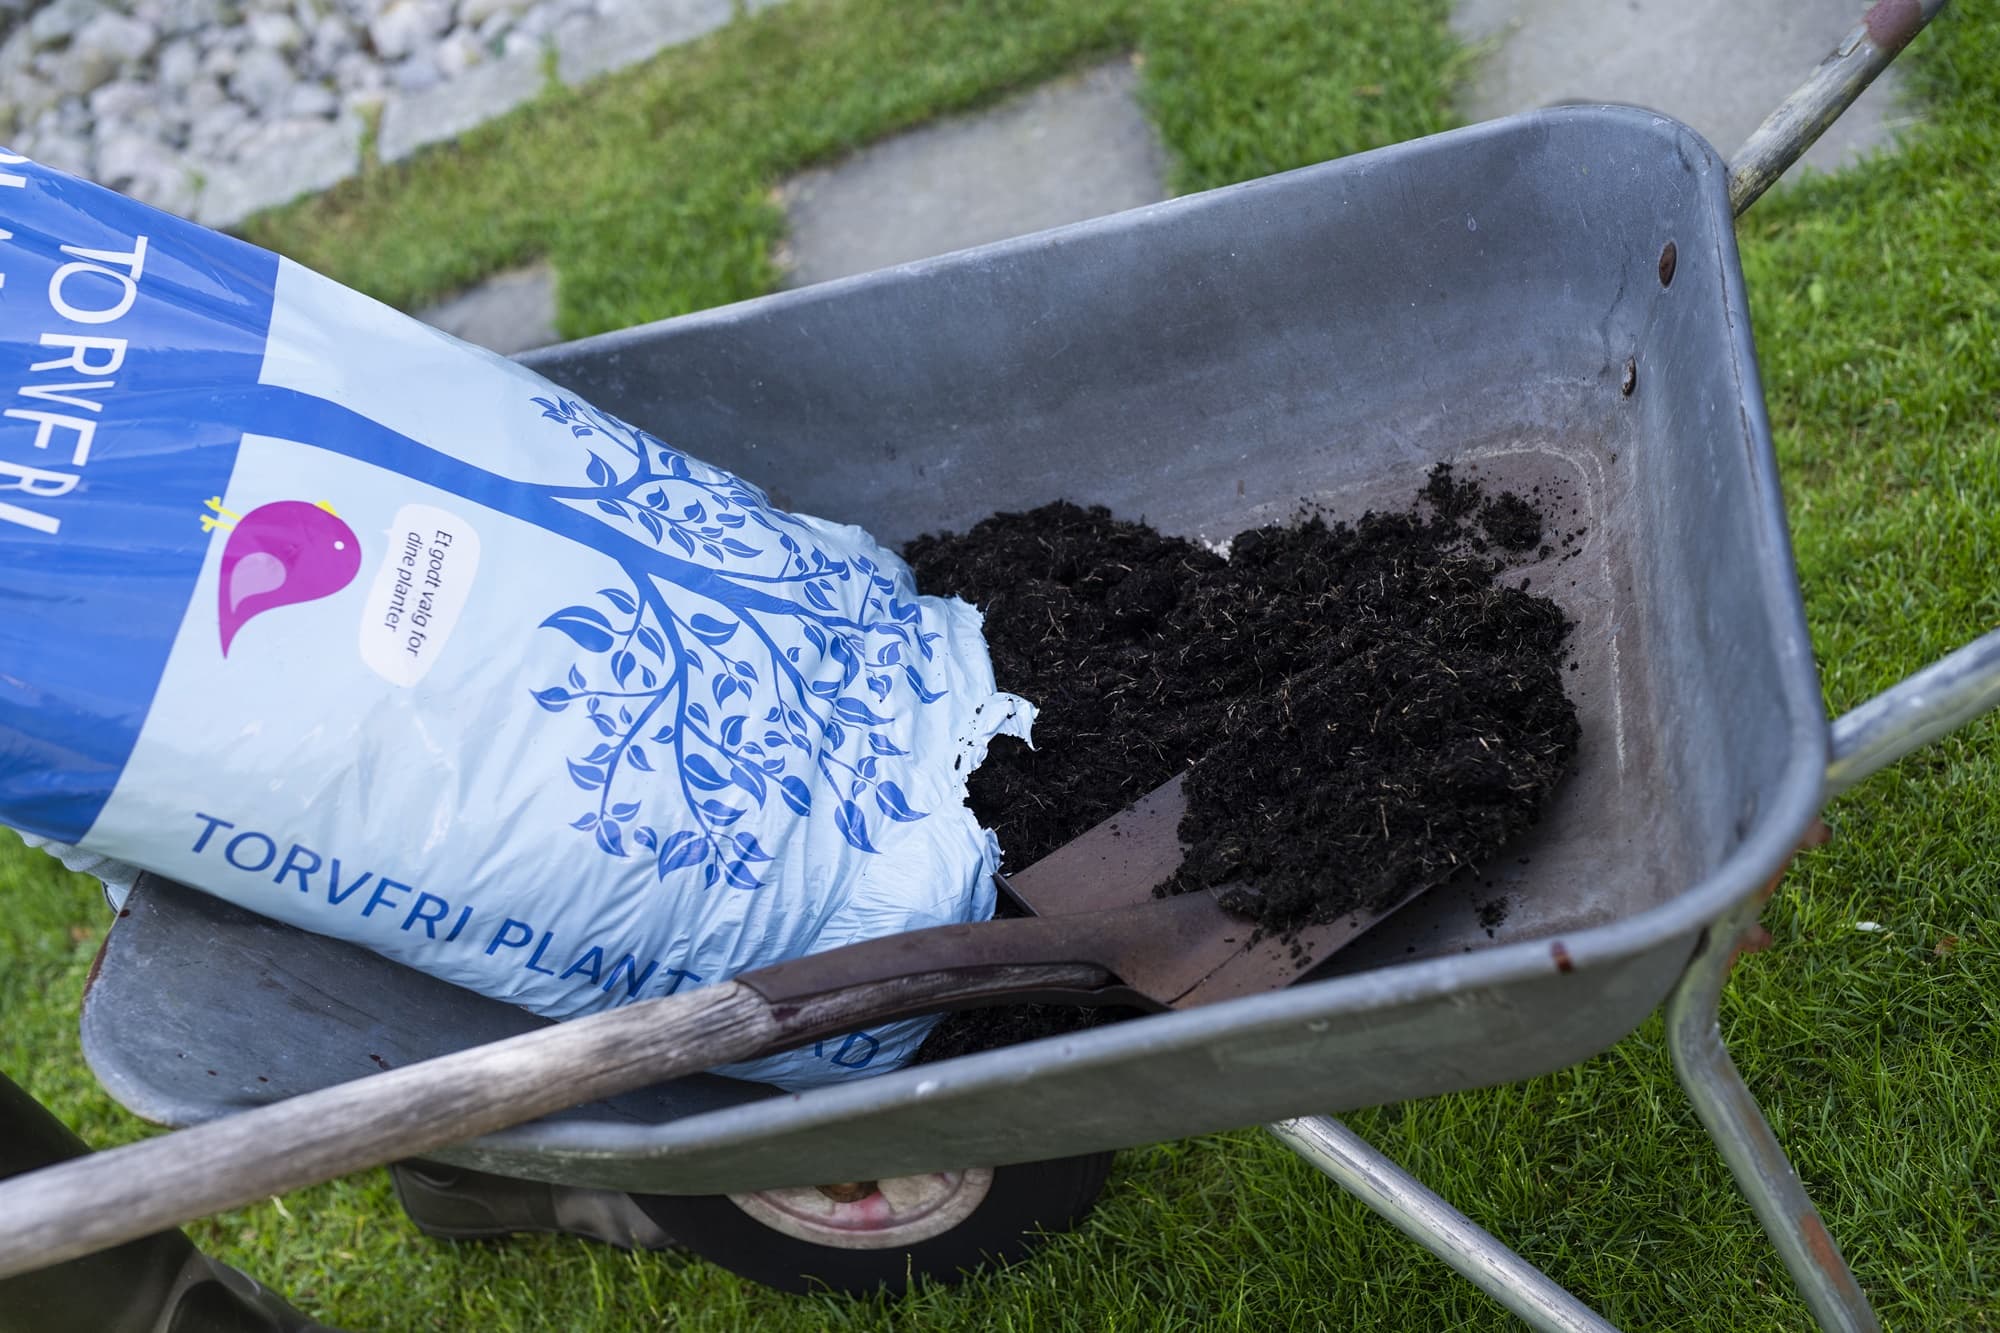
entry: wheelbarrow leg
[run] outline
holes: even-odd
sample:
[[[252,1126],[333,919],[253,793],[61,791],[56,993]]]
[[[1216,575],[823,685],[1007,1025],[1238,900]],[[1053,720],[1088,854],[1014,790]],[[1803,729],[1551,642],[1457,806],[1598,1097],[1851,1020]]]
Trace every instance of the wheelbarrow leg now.
[[[1541,1333],[1617,1333],[1611,1325],[1340,1122],[1329,1117],[1305,1117],[1278,1122],[1267,1127],[1271,1133],[1331,1179]]]
[[[1789,1270],[1807,1307],[1827,1333],[1874,1333],[1880,1328],[1872,1309],[1722,1042],[1718,1019],[1720,995],[1734,959],[1742,948],[1757,947],[1763,937],[1757,920],[1766,895],[1758,893],[1712,924],[1667,1002],[1665,1011],[1670,1054],[1678,1077],[1696,1111]]]

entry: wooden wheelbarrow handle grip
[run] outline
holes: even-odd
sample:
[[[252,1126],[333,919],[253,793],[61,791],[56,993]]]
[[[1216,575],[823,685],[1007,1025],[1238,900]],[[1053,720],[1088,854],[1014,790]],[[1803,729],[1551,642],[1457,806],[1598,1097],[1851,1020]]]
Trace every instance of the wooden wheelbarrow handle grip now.
[[[833,992],[769,999],[755,987],[759,979],[782,978],[787,964],[686,993],[644,1001],[338,1085],[191,1128],[0,1180],[0,1279],[167,1230],[191,1220],[499,1130],[560,1109],[848,1031],[856,1023],[1030,992],[1092,990],[1112,979],[1094,963],[984,963],[918,974],[865,979]],[[902,937],[899,952],[876,940],[836,952],[906,966],[915,935],[937,935],[941,954],[958,948],[969,927],[946,927]],[[1034,930],[1015,933],[1029,946]]]
[[[493,1131],[565,1107],[754,1053],[778,1035],[767,1001],[745,985],[735,982],[645,1001],[299,1096],[174,1133],[70,1160],[0,1182],[0,1278],[18,1274],[172,1228],[187,1221]]]
[[[1731,159],[1728,185],[1733,215],[1740,216],[1803,155],[1931,19],[1946,6],[1947,0],[1878,0],[1798,89],[1768,116]]]

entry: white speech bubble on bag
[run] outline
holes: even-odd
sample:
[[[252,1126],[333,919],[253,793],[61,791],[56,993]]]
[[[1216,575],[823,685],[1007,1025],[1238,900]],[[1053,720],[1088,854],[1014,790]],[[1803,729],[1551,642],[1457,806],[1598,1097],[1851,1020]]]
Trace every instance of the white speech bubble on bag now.
[[[408,688],[421,682],[446,648],[475,582],[480,559],[477,532],[459,516],[430,505],[412,504],[400,507],[386,535],[386,552],[367,595],[360,627],[360,655],[367,666],[390,683]]]

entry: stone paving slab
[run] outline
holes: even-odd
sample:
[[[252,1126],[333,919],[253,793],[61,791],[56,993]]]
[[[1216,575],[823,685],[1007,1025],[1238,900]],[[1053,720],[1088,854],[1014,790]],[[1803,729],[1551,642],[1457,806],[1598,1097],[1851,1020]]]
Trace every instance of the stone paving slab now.
[[[385,163],[399,161],[428,145],[448,141],[535,98],[544,83],[543,58],[539,51],[528,51],[473,67],[455,79],[387,103],[383,108],[377,144],[379,159]]]
[[[1132,60],[1124,58],[1045,85],[982,114],[942,120],[873,145],[832,166],[801,173],[781,188],[791,235],[778,256],[789,286],[809,284],[1131,208],[1167,198],[1164,152],[1134,96],[1138,72]]]
[[[575,85],[647,58],[668,47],[691,41],[727,24],[733,16],[732,0],[630,0],[627,6],[586,21],[557,28],[557,76],[566,84]]]
[[[326,189],[352,175],[359,167],[363,125],[360,116],[349,114],[328,122],[290,121],[271,124],[259,132],[252,151],[231,165],[218,167],[206,174],[193,202],[195,220],[212,227],[227,227],[262,209],[285,204],[298,196]]]
[[[458,296],[414,313],[417,318],[455,336],[506,356],[555,343],[558,339],[556,327],[556,274],[547,264],[537,264],[490,277]]]
[[[801,173],[780,188],[791,231],[778,256],[789,287],[829,280],[1165,199],[1165,153],[1135,97],[1138,73],[1134,59],[1122,58],[1042,86],[983,113],[944,119],[863,149],[842,162]],[[1462,40],[1491,46],[1469,92],[1466,114],[1478,120],[1570,100],[1606,100],[1648,106],[1687,121],[1726,154],[1811,71],[1857,17],[1856,0],[1460,0],[1453,23]],[[723,25],[732,15],[730,0],[609,0],[611,9],[558,35],[559,75],[572,82]],[[439,327],[498,351],[516,352],[554,341],[554,274],[542,266],[504,274],[420,315]],[[492,89],[465,78],[433,91],[436,107],[414,97],[393,107],[383,126],[382,155],[391,159],[444,139],[533,94],[540,78],[503,80],[495,64]],[[1830,170],[1892,140],[1898,126],[1892,70],[1807,155],[1807,165]]]
[[[1463,110],[1470,119],[1483,120],[1570,100],[1610,101],[1644,106],[1683,120],[1726,156],[1733,153],[1771,110],[1795,89],[1866,11],[1864,0],[1458,0],[1452,28],[1464,42],[1499,44],[1478,65]],[[1802,160],[1822,172],[1835,169],[1890,141],[1905,118],[1897,103],[1898,69],[1893,64]]]

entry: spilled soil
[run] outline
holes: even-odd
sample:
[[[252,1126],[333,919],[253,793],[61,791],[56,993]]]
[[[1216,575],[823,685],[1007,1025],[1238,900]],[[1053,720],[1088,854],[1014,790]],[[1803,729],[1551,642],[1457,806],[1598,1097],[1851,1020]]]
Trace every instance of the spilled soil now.
[[[1223,553],[1070,503],[988,518],[964,533],[918,537],[904,551],[924,592],[958,595],[982,607],[998,685],[1037,703],[1036,748],[1001,739],[970,782],[970,806],[998,835],[1010,866],[1023,867],[1186,770],[1185,862],[1162,892],[1226,886],[1225,903],[1274,933],[1384,905],[1487,859],[1534,823],[1574,756],[1579,725],[1560,678],[1570,626],[1559,608],[1508,570],[1550,552],[1537,500],[1485,489],[1441,464],[1405,510],[1335,523],[1318,514],[1237,535]],[[1023,1006],[948,1017],[920,1057],[933,1059],[1087,1024],[1088,1011]]]

